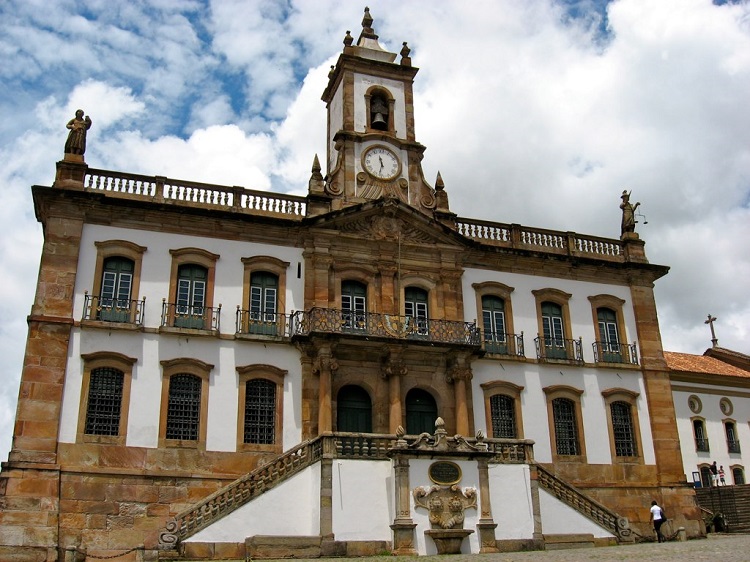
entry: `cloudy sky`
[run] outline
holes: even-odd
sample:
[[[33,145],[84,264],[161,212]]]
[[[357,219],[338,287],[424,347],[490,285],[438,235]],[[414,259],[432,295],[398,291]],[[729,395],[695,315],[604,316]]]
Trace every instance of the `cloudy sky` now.
[[[710,332],[704,321],[709,313],[717,317],[716,329],[720,345],[750,354],[750,3],[746,0],[367,0],[382,44],[396,53],[407,40],[414,65],[420,68],[415,85],[416,138],[428,148],[422,165],[430,181],[441,171],[453,210],[462,216],[618,238],[620,193],[627,188],[645,216],[637,227],[651,262],[671,266],[669,276],[657,282],[656,295],[665,349],[700,354],[710,345]],[[325,155],[325,106],[320,97],[347,30],[357,37],[366,0],[8,0],[0,4],[0,111],[8,118],[0,121],[0,288],[0,461],[8,458],[24,347],[43,237],[34,215],[30,185],[51,185],[67,134],[65,124],[80,107],[93,119],[85,161],[93,167],[304,195],[314,154]]]

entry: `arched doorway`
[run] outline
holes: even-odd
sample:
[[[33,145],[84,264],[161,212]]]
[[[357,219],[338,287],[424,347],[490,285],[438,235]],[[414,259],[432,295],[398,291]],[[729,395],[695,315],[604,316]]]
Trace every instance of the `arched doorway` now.
[[[361,387],[353,385],[347,385],[340,389],[337,396],[337,431],[344,432],[351,432],[372,433],[372,406],[370,397],[366,390]]]
[[[407,394],[405,402],[406,414],[406,433],[413,435],[425,432],[432,434],[435,432],[435,422],[437,418],[437,405],[431,394],[424,390],[415,388],[410,390]]]

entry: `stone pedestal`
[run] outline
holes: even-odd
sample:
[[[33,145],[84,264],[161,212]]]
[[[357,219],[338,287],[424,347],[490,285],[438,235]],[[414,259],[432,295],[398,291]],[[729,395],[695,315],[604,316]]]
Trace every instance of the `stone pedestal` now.
[[[479,532],[480,553],[495,553],[499,552],[496,541],[495,530],[498,525],[491,520],[487,521],[481,520],[477,524],[478,534]]]
[[[415,547],[414,534],[414,530],[417,525],[409,520],[402,522],[396,522],[389,527],[393,530],[393,555],[419,555]]]
[[[473,530],[463,529],[430,529],[425,531],[425,535],[431,537],[436,546],[438,554],[459,554],[461,551],[461,546],[463,541],[466,537],[474,532]]]

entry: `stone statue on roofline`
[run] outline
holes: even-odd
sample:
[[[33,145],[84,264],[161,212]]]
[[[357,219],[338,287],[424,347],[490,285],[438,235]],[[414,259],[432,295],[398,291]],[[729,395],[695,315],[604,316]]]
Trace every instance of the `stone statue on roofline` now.
[[[89,116],[84,116],[84,110],[78,109],[75,114],[75,117],[68,122],[66,126],[69,131],[68,137],[65,144],[64,153],[83,156],[86,148],[86,143],[87,131],[91,128],[92,122]]]
[[[635,220],[635,212],[641,202],[636,202],[634,205],[630,203],[630,192],[624,189],[621,196],[622,202],[619,207],[622,211],[621,234],[624,235],[628,233],[634,233],[636,221]]]

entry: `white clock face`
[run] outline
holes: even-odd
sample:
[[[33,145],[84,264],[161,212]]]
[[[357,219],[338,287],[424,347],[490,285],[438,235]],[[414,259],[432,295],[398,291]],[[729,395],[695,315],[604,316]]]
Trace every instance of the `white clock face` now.
[[[367,150],[363,156],[363,165],[366,171],[371,175],[379,179],[389,180],[395,178],[400,172],[400,162],[397,156],[393,152],[386,148],[381,146],[376,146]]]

